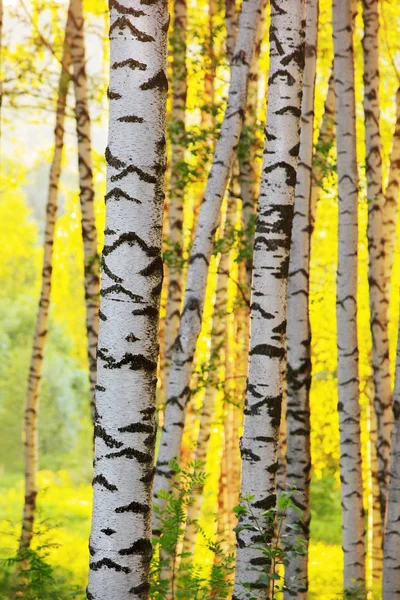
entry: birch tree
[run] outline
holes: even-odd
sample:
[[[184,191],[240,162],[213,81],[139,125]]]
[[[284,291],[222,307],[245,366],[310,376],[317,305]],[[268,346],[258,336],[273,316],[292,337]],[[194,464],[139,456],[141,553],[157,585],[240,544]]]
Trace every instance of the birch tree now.
[[[76,130],[78,141],[78,157],[80,196],[82,234],[84,249],[84,276],[86,311],[87,344],[92,415],[94,419],[95,408],[96,362],[96,356],[99,322],[100,278],[100,269],[97,242],[97,234],[94,209],[94,192],[91,151],[91,126],[89,113],[84,38],[84,22],[82,8],[82,0],[71,0],[69,11],[71,26],[69,38],[73,70],[73,82],[75,97]]]
[[[24,412],[24,427],[23,432],[25,471],[25,486],[22,528],[19,547],[21,553],[31,546],[36,508],[38,462],[39,458],[38,435],[38,421],[39,397],[45,347],[48,331],[51,294],[54,240],[58,202],[58,193],[64,142],[64,127],[66,106],[70,76],[70,68],[71,58],[68,40],[68,33],[71,23],[69,15],[66,26],[66,34],[61,62],[61,73],[59,83],[54,134],[54,148],[49,180],[44,237],[44,249],[41,288],[33,342]]]
[[[362,492],[363,488],[361,464],[359,389],[357,323],[357,300],[358,194],[358,180],[356,146],[354,77],[354,58],[352,34],[351,0],[336,0],[333,4],[333,24],[337,149],[338,194],[339,198],[337,297],[336,301],[338,362],[338,403],[340,438],[340,463],[342,498],[342,530],[344,557],[344,585],[346,590],[365,584],[365,575],[364,514]]]
[[[302,84],[304,64],[305,4],[296,0],[284,0],[279,3],[271,2],[270,49],[270,63],[268,79],[267,123],[265,130],[265,144],[254,249],[249,367],[245,411],[244,429],[241,443],[242,473],[241,494],[250,496],[251,514],[242,514],[239,527],[245,527],[265,511],[275,507],[276,501],[275,479],[286,353],[285,345],[289,256],[297,162],[299,149],[299,123],[301,111]],[[241,598],[247,583],[251,590],[268,588],[268,583],[258,581],[259,571],[268,563],[258,547],[258,535],[249,529],[242,529],[237,535],[237,553],[234,598]]]
[[[155,403],[158,338],[159,304],[162,279],[162,258],[161,254],[165,159],[165,121],[167,82],[166,73],[168,6],[166,1],[146,3],[136,0],[123,4],[116,0],[110,0],[110,28],[109,143],[106,151],[107,169],[106,223],[102,282],[96,401],[94,501],[90,545],[90,570],[87,597],[92,600],[130,600],[147,598],[149,591],[149,565],[152,553],[151,534],[151,506],[155,441]]]
[[[255,41],[256,27],[261,12],[262,0],[244,0],[239,21],[237,42],[231,64],[231,79],[226,110],[214,156],[203,201],[201,207],[188,268],[185,296],[178,335],[174,344],[172,361],[168,385],[165,418],[156,468],[155,493],[162,489],[169,490],[173,473],[169,467],[170,460],[179,456],[180,451],[185,410],[190,394],[190,379],[196,343],[200,333],[209,263],[213,247],[215,233],[218,226],[221,204],[230,173],[235,149],[237,145],[242,125],[246,99],[247,79]]]
[[[384,520],[387,493],[390,446],[391,412],[391,388],[388,331],[388,305],[385,301],[384,286],[385,258],[383,230],[383,218],[384,198],[382,186],[382,170],[379,93],[379,46],[378,42],[379,28],[378,0],[363,0],[364,35],[363,39],[364,69],[364,104],[366,147],[366,166],[368,213],[369,284],[370,290],[370,324],[372,336],[372,359],[374,390],[374,403],[377,420],[377,449],[381,512]]]
[[[288,294],[287,363],[287,407],[286,411],[287,431],[286,476],[287,484],[295,486],[296,492],[293,497],[293,503],[303,512],[301,517],[294,509],[289,509],[286,519],[288,542],[293,548],[299,538],[304,540],[304,548],[308,551],[310,512],[310,474],[311,466],[310,443],[310,402],[309,395],[311,383],[311,332],[309,316],[310,240],[311,230],[311,217],[310,206],[312,182],[312,174],[314,106],[318,25],[318,0],[306,0],[306,36],[300,145],[295,194],[292,241],[290,250]],[[285,570],[286,598],[295,597],[300,600],[307,599],[308,579],[308,553],[294,556]],[[297,590],[300,582],[304,591]],[[297,533],[291,526],[298,526]]]
[[[187,87],[186,50],[187,20],[187,9],[186,0],[174,0],[174,13],[173,32],[171,38],[172,64],[172,77],[171,81],[172,89],[171,142],[171,165],[170,198],[168,211],[169,229],[168,242],[175,258],[168,270],[168,293],[166,311],[165,340],[165,351],[166,371],[164,375],[167,381],[172,351],[172,346],[178,332],[182,297],[183,275],[181,264],[182,256],[183,232],[183,211],[185,184],[185,178],[183,174],[183,168],[185,160],[185,119]]]

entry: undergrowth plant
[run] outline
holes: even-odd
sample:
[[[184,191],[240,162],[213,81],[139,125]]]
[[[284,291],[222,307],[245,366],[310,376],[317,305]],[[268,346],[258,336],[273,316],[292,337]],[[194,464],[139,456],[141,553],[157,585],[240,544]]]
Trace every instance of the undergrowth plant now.
[[[165,502],[162,512],[155,503],[154,509],[157,515],[160,534],[153,541],[154,553],[151,565],[151,591],[150,596],[152,600],[176,599],[193,600],[204,600],[209,597],[218,600],[224,600],[229,598],[231,594],[234,563],[233,553],[226,554],[223,550],[221,544],[210,540],[200,526],[195,521],[204,551],[200,555],[205,556],[207,550],[211,552],[214,557],[213,565],[209,566],[199,560],[197,556],[182,552],[181,545],[186,523],[186,515],[188,507],[194,502],[194,496],[196,489],[201,490],[204,486],[206,476],[203,470],[203,463],[196,461],[190,463],[182,469],[177,462],[171,460],[170,467],[174,472],[174,481],[171,492],[159,494]]]

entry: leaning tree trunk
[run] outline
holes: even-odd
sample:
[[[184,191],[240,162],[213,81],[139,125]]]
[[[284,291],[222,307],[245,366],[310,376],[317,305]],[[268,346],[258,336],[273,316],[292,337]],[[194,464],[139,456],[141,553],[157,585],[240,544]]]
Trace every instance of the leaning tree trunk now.
[[[166,71],[168,16],[167,1],[145,4],[139,0],[131,1],[127,7],[116,0],[110,0],[110,40],[111,48],[109,142],[106,152],[107,168],[107,197],[98,360],[98,381],[96,389],[95,457],[94,498],[90,550],[91,554],[88,597],[93,600],[131,600],[149,598],[149,566],[152,553],[151,535],[152,495],[156,425],[155,404],[160,292],[162,280],[162,228],[165,160],[165,121],[167,84]]]
[[[344,585],[346,590],[363,587],[365,582],[365,561],[363,489],[361,462],[358,354],[357,323],[357,259],[358,237],[358,174],[357,170],[354,80],[354,59],[351,20],[351,0],[335,0],[333,7],[333,29],[335,72],[335,93],[337,128],[337,167],[339,186],[339,204],[337,294],[338,391],[339,397],[338,405],[340,432],[340,459],[342,498],[342,527],[344,558]]]
[[[210,359],[210,363],[216,369],[210,369],[210,380],[213,372],[217,372],[221,354],[224,350],[224,341],[226,328],[227,308],[227,299],[230,263],[231,252],[229,247],[223,250],[219,261],[216,292],[212,322]],[[195,460],[205,464],[207,455],[212,426],[214,418],[216,397],[218,391],[216,383],[210,381],[206,388],[200,418],[199,432],[195,454]],[[183,542],[183,552],[193,553],[197,531],[196,523],[200,515],[203,498],[203,486],[196,489],[193,503],[188,507],[187,520]],[[224,245],[228,245],[231,238],[236,208],[236,199],[233,194],[229,194],[226,213],[223,238],[226,241]],[[231,475],[227,471],[227,476]]]
[[[38,423],[39,394],[43,365],[44,351],[48,330],[53,261],[53,251],[58,199],[58,191],[64,142],[64,128],[66,104],[70,79],[70,68],[71,60],[70,51],[67,41],[67,33],[71,24],[68,16],[66,27],[66,36],[61,63],[61,72],[59,84],[54,135],[54,151],[50,172],[44,236],[44,250],[42,274],[42,285],[36,322],[25,403],[24,420],[25,487],[25,493],[21,536],[19,548],[23,551],[29,548],[31,544],[36,507],[38,459]]]
[[[303,540],[306,554],[295,555],[285,570],[285,600],[294,597],[300,600],[307,599],[308,581],[308,554],[310,511],[310,474],[311,466],[310,443],[310,402],[309,395],[311,383],[311,332],[309,316],[309,296],[311,213],[310,208],[312,177],[314,105],[318,24],[318,0],[306,0],[306,38],[300,145],[295,196],[292,240],[290,252],[288,291],[287,366],[287,404],[286,415],[287,427],[286,476],[287,484],[295,487],[296,491],[292,498],[293,503],[301,510],[301,516],[293,509],[288,511],[286,521],[288,542],[291,547],[295,546],[298,539]],[[305,591],[297,591],[300,582]]]
[[[190,395],[189,385],[196,343],[200,332],[209,264],[213,246],[215,232],[219,221],[221,203],[230,173],[235,149],[240,135],[245,107],[247,80],[254,45],[256,28],[263,0],[244,0],[239,21],[238,35],[234,56],[231,62],[231,78],[227,106],[208,181],[198,220],[195,237],[189,262],[184,303],[178,336],[175,340],[167,394],[165,418],[156,470],[155,493],[162,489],[169,491],[173,473],[169,466],[170,459],[179,457],[182,437],[182,428],[186,406]]]
[[[251,514],[242,514],[238,526],[246,527],[254,522],[254,518],[276,506],[275,480],[286,354],[285,339],[289,256],[297,162],[299,147],[299,129],[304,61],[304,35],[305,3],[298,0],[283,0],[278,4],[271,1],[270,58],[268,86],[267,121],[265,132],[265,146],[255,239],[251,312],[250,354],[244,428],[241,445],[242,465],[241,495],[250,495]],[[242,597],[248,584],[250,590],[261,589],[267,594],[268,584],[257,580],[263,568],[268,568],[268,560],[263,556],[258,544],[259,534],[245,528],[237,533],[237,553],[234,598]]]
[[[399,517],[400,495],[400,333],[399,333],[397,349],[396,363],[395,384],[393,399],[393,418],[391,455],[390,459],[388,500],[384,544],[383,590],[383,600],[398,600],[400,597],[400,570],[399,566],[400,548],[400,521]]]
[[[363,40],[364,66],[364,100],[366,155],[367,198],[368,204],[368,232],[369,268],[368,277],[369,283],[370,325],[372,336],[372,360],[374,391],[374,403],[377,420],[377,449],[381,512],[383,522],[386,508],[390,446],[391,414],[391,388],[388,333],[388,305],[384,294],[385,274],[385,257],[383,231],[383,220],[384,198],[382,187],[382,162],[381,151],[379,91],[379,45],[378,41],[379,29],[378,0],[363,0],[364,35]]]
[[[168,374],[172,353],[172,347],[179,328],[180,312],[182,296],[183,275],[182,262],[183,228],[183,217],[185,182],[184,168],[185,162],[185,119],[187,87],[186,50],[187,20],[187,7],[186,0],[174,0],[174,17],[173,32],[171,37],[172,59],[172,81],[171,150],[171,177],[170,181],[168,218],[169,222],[169,232],[168,245],[173,259],[169,261],[168,276],[168,293],[166,311],[165,338],[165,381],[168,382]]]
[[[78,161],[79,171],[80,201],[82,217],[82,233],[84,249],[84,276],[86,311],[87,344],[92,417],[95,417],[95,396],[96,374],[97,370],[96,357],[99,322],[100,280],[100,269],[94,207],[94,191],[91,150],[91,128],[89,112],[84,39],[84,22],[82,8],[82,0],[70,0],[69,17],[71,21],[71,28],[69,40],[73,70],[73,79],[75,98],[76,127],[78,142]]]

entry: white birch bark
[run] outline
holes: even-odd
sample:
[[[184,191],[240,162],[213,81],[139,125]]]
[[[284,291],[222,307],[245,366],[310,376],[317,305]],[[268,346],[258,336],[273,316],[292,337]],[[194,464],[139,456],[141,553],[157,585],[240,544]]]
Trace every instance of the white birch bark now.
[[[298,0],[283,0],[279,2],[271,1],[270,59],[264,157],[260,190],[254,250],[249,367],[245,412],[244,429],[241,443],[242,473],[241,494],[252,496],[251,509],[255,517],[276,506],[276,490],[275,486],[281,407],[284,384],[285,347],[288,268],[297,162],[299,149],[299,130],[304,62],[305,4]],[[241,598],[246,589],[243,584],[248,583],[251,589],[267,591],[268,585],[257,581],[263,567],[268,566],[268,561],[258,548],[258,534],[246,529],[237,534],[237,551],[234,599]],[[252,524],[253,517],[247,513],[240,518],[239,526]]]
[[[388,474],[390,447],[391,413],[391,388],[388,333],[388,305],[384,294],[385,278],[385,256],[383,230],[383,220],[384,198],[382,187],[382,162],[381,151],[379,91],[379,45],[378,41],[379,29],[378,0],[363,0],[364,37],[362,42],[364,58],[364,100],[367,192],[368,210],[368,231],[369,268],[368,277],[369,283],[370,325],[372,336],[372,360],[374,391],[374,403],[377,420],[377,449],[381,512],[384,519],[387,496]]]
[[[84,24],[82,4],[82,0],[70,0],[69,16],[71,24],[69,40],[71,52],[73,71],[73,82],[75,97],[75,105],[76,127],[78,142],[78,156],[80,199],[82,218],[82,234],[84,249],[84,276],[86,311],[87,344],[92,416],[94,420],[96,374],[97,368],[96,357],[99,322],[100,282],[100,267],[97,243],[97,234],[94,209],[94,191],[91,150],[91,127],[88,102],[88,96],[84,39]]]
[[[156,425],[155,416],[156,371],[157,367],[159,306],[162,277],[162,234],[165,158],[165,121],[167,82],[166,73],[168,6],[165,0],[157,2],[110,0],[110,83],[109,142],[106,150],[107,170],[106,223],[101,297],[100,328],[98,356],[98,382],[96,388],[95,459],[94,495],[90,551],[91,557],[87,596],[89,600],[144,600],[149,595],[149,565],[152,553],[151,534],[152,491]]]
[[[246,99],[247,79],[254,46],[256,28],[263,0],[244,0],[239,21],[238,36],[234,56],[231,62],[231,80],[226,110],[198,220],[195,237],[189,262],[183,310],[181,316],[179,332],[174,344],[172,362],[168,386],[165,417],[156,469],[155,492],[169,489],[173,474],[168,465],[170,460],[179,456],[180,451],[185,410],[189,397],[190,379],[196,343],[200,332],[209,265],[215,234],[219,221],[221,203],[230,174],[235,148],[238,142],[242,125]]]
[[[61,72],[59,84],[54,135],[54,148],[49,180],[44,237],[44,251],[42,273],[42,283],[35,329],[25,402],[23,439],[24,443],[25,475],[25,489],[22,528],[19,549],[23,551],[29,548],[32,540],[36,506],[38,459],[38,419],[39,397],[45,347],[48,330],[51,293],[53,258],[53,249],[58,203],[58,191],[64,142],[64,131],[65,113],[70,77],[70,66],[71,60],[70,51],[67,41],[65,41],[61,63]],[[71,25],[69,17],[66,26],[66,38]]]
[[[165,340],[165,368],[164,377],[167,382],[172,352],[172,347],[179,328],[180,313],[182,297],[183,273],[181,264],[182,256],[183,232],[183,211],[185,187],[185,177],[182,173],[185,161],[185,120],[187,89],[186,49],[187,21],[187,7],[186,0],[174,0],[174,12],[173,31],[171,36],[172,68],[171,84],[172,88],[171,143],[171,177],[170,181],[168,214],[169,226],[169,245],[174,255],[175,263],[170,265],[168,269],[168,291],[166,311]]]
[[[370,472],[370,489],[368,509],[369,524],[368,529],[369,533],[368,544],[368,549],[371,560],[371,567],[370,574],[372,581],[373,589],[377,589],[382,577],[383,559],[383,526],[380,505],[380,494],[378,474],[378,462],[376,450],[377,440],[377,429],[376,416],[373,401],[373,383],[371,380],[371,392],[369,400],[369,421],[370,425],[369,436]]]
[[[397,347],[395,381],[395,385],[393,397],[393,424],[391,436],[392,446],[390,459],[388,501],[386,520],[384,543],[383,591],[383,600],[396,600],[400,598],[400,521],[399,517],[400,495],[400,336],[399,334]]]
[[[335,0],[333,4],[333,27],[335,84],[338,190],[339,202],[337,298],[338,392],[339,396],[338,403],[340,438],[340,458],[342,501],[342,528],[344,559],[344,586],[347,591],[365,584],[365,560],[363,490],[361,463],[357,321],[357,298],[358,198],[358,181],[356,145],[354,76],[354,55],[353,50],[351,4],[350,0]]]
[[[293,229],[290,254],[288,291],[287,366],[286,418],[287,424],[286,477],[287,484],[295,487],[296,491],[291,501],[303,512],[301,518],[295,510],[289,510],[286,519],[286,525],[299,527],[298,533],[289,528],[287,541],[293,547],[299,538],[304,541],[304,549],[308,550],[310,514],[310,474],[311,466],[310,443],[310,402],[309,395],[311,383],[311,332],[309,316],[310,240],[311,230],[311,217],[310,206],[312,182],[313,136],[318,23],[318,0],[306,0],[306,37],[300,144],[294,207]],[[285,578],[286,590],[284,596],[286,600],[294,597],[300,600],[306,600],[308,587],[308,553],[304,555],[295,555],[285,570]],[[300,583],[304,591],[297,591]]]

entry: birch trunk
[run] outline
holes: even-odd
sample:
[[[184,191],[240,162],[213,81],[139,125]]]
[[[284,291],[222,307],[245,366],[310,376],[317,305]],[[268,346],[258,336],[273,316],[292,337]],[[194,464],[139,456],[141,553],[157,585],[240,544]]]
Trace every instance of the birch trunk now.
[[[249,290],[251,289],[252,269],[252,255],[254,243],[254,226],[257,203],[259,184],[259,180],[254,159],[254,155],[258,150],[258,145],[255,136],[255,132],[257,124],[259,62],[261,47],[264,36],[267,1],[264,1],[264,7],[257,28],[257,35],[254,53],[249,77],[247,103],[244,126],[242,133],[242,143],[244,150],[239,148],[239,178],[241,191],[242,205],[242,227],[247,236],[248,251],[249,255],[246,260],[247,285]]]
[[[165,158],[165,121],[167,84],[166,71],[168,16],[168,2],[146,3],[140,0],[131,0],[128,5],[110,0],[110,81],[109,144],[106,151],[107,168],[106,223],[103,263],[96,399],[94,499],[90,548],[91,557],[87,598],[91,600],[144,600],[149,595],[149,566],[152,553],[151,528],[153,470],[156,430],[155,405],[160,292],[162,280],[162,234]]]
[[[285,525],[298,527],[298,533],[289,528],[287,541],[293,547],[299,538],[303,540],[305,550],[308,550],[310,514],[310,474],[311,466],[310,443],[310,402],[309,395],[311,383],[311,332],[309,316],[309,295],[311,218],[310,207],[312,180],[314,106],[318,24],[318,0],[306,0],[306,42],[299,158],[295,196],[292,240],[290,252],[288,293],[287,376],[287,410],[286,414],[287,428],[286,480],[289,485],[295,487],[296,492],[292,499],[294,504],[303,512],[301,518],[295,510],[288,510]],[[308,587],[308,551],[306,555],[295,555],[285,570],[285,600],[294,597],[300,600],[306,600]],[[304,591],[297,591],[300,583]]]
[[[383,521],[386,507],[390,448],[391,412],[391,388],[388,333],[388,305],[384,294],[385,276],[385,253],[383,241],[383,220],[384,198],[382,187],[382,171],[379,94],[379,47],[378,43],[379,27],[378,0],[363,0],[364,37],[362,42],[364,58],[364,103],[366,147],[366,165],[368,216],[369,283],[370,325],[372,336],[372,360],[374,391],[374,403],[377,420],[377,449],[381,512]]]
[[[24,444],[25,474],[25,491],[21,537],[19,547],[20,551],[27,550],[30,546],[32,538],[36,507],[38,460],[38,424],[39,394],[42,375],[45,345],[48,331],[49,315],[51,292],[53,260],[53,250],[58,202],[58,191],[64,142],[64,128],[66,104],[70,79],[70,70],[71,58],[67,38],[68,30],[71,25],[69,16],[66,26],[66,39],[64,44],[58,93],[54,134],[54,149],[52,162],[50,170],[44,238],[44,249],[41,290],[36,322],[25,403],[23,440]]]
[[[383,600],[396,600],[400,598],[400,523],[399,515],[400,497],[400,334],[398,340],[396,361],[395,384],[393,399],[393,411],[392,444],[390,462],[388,499],[384,543],[383,591]]]
[[[396,230],[399,192],[400,184],[400,87],[396,94],[396,121],[392,144],[392,148],[390,158],[388,184],[386,189],[383,215],[384,227],[384,241],[385,255],[387,263],[385,270],[385,291],[386,303],[389,304],[390,296],[390,286],[392,270],[394,258],[394,252],[396,237]]]
[[[351,5],[350,0],[335,0],[333,4],[333,27],[337,137],[337,167],[339,186],[339,204],[337,294],[338,391],[339,395],[338,405],[340,436],[340,458],[342,501],[342,528],[344,559],[344,584],[346,591],[365,585],[365,560],[363,490],[361,462],[359,389],[357,323],[357,259],[358,237],[358,180],[356,146],[354,76],[354,56],[353,51]]]
[[[376,590],[381,581],[382,576],[383,558],[383,526],[380,505],[380,495],[378,473],[378,462],[376,450],[377,436],[377,427],[375,411],[373,403],[373,385],[371,381],[371,397],[369,400],[369,417],[370,424],[369,439],[370,461],[370,490],[368,512],[369,510],[369,538],[368,542],[369,552],[371,559],[372,590]]]
[[[189,262],[185,295],[178,336],[175,341],[167,393],[165,417],[156,469],[155,489],[156,495],[160,489],[169,490],[173,473],[168,466],[170,460],[179,456],[182,437],[182,428],[186,406],[189,398],[190,379],[195,349],[201,326],[209,263],[213,246],[215,232],[218,226],[221,203],[230,173],[235,149],[240,135],[245,107],[247,80],[254,44],[256,27],[263,0],[244,0],[239,21],[238,37],[233,58],[231,62],[231,78],[227,106],[208,181],[198,220],[195,237]]]
[[[87,344],[92,417],[95,418],[95,393],[97,365],[96,358],[99,322],[100,282],[100,269],[94,208],[94,192],[91,150],[91,126],[89,112],[84,39],[84,24],[82,8],[82,0],[70,0],[69,17],[71,21],[71,28],[69,40],[73,70],[73,81],[75,97],[76,130],[78,141],[78,158],[81,212],[82,216],[82,234],[84,249],[84,276],[86,311]]]
[[[229,274],[231,258],[230,248],[226,251],[221,253],[218,269],[217,283],[213,315],[211,337],[210,362],[218,366],[221,354],[225,356],[225,365],[227,359],[224,346],[227,323],[227,301]],[[216,385],[210,382],[205,391],[200,419],[199,432],[195,454],[195,461],[206,462],[211,430],[214,418],[217,389]],[[203,488],[199,487],[196,491],[195,502],[188,507],[187,520],[183,543],[183,552],[193,553],[197,531],[196,522],[200,516],[203,498]],[[226,244],[229,244],[229,238],[232,232],[236,210],[236,198],[233,194],[229,194],[226,213],[223,236]],[[229,476],[229,470],[226,475]]]
[[[226,36],[226,51],[229,62],[230,62],[233,56],[236,42],[237,34],[237,19],[236,4],[236,0],[225,0],[225,14]]]
[[[165,381],[168,382],[168,374],[172,353],[172,347],[179,328],[180,312],[182,297],[183,274],[182,267],[183,219],[183,213],[185,186],[185,177],[182,173],[185,162],[185,120],[187,89],[186,49],[187,21],[187,7],[186,0],[174,0],[174,24],[171,39],[172,61],[172,74],[171,83],[172,87],[171,146],[171,170],[169,212],[168,216],[169,224],[169,245],[175,259],[168,269],[168,291],[166,311],[165,342]]]
[[[244,430],[241,443],[242,469],[241,494],[252,496],[251,509],[255,517],[276,506],[275,480],[284,378],[288,266],[299,141],[299,125],[301,110],[302,84],[304,64],[305,4],[297,0],[283,0],[279,3],[271,2],[270,57],[265,145],[254,250],[249,367],[245,413]],[[268,562],[257,547],[258,537],[250,530],[244,529],[237,534],[237,553],[234,598],[242,597],[247,582],[251,590],[262,590],[267,594],[268,584],[258,582],[258,577]],[[250,525],[254,518],[248,514],[241,517],[239,525]]]

